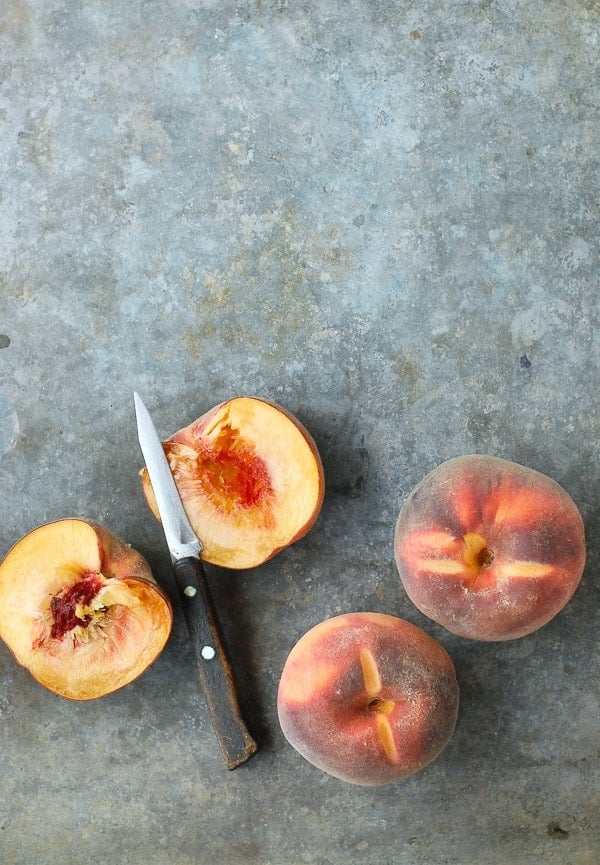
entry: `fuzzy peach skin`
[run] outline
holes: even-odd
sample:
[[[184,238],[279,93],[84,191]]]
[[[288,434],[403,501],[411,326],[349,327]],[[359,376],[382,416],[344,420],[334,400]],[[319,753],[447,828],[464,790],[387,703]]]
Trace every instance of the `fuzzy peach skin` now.
[[[580,582],[585,563],[586,551],[583,520],[573,500],[558,483],[537,471],[500,458],[475,454],[447,460],[427,475],[410,494],[398,517],[394,541],[395,557],[401,581],[410,598],[420,611],[458,636],[485,641],[498,641],[524,637],[546,624],[567,604]]]
[[[188,518],[203,545],[202,558],[209,563],[232,569],[250,568],[259,565],[304,536],[313,526],[321,509],[324,495],[324,472],[316,444],[307,430],[294,416],[278,405],[255,397],[236,397],[217,406],[166,440],[163,445]],[[160,518],[147,469],[141,471],[143,492],[154,517]]]
[[[366,786],[388,784],[420,771],[437,757],[451,738],[457,719],[459,693],[454,666],[445,649],[421,629],[397,617],[375,613],[350,613],[332,618],[315,626],[298,641],[287,658],[279,684],[277,704],[280,725],[285,738],[306,760],[321,770],[346,782]]]
[[[157,584],[145,559],[131,547],[99,524],[81,519],[64,519],[35,528],[14,545],[0,565],[0,635],[21,665],[25,667],[40,684],[59,695],[74,700],[87,700],[103,696],[125,686],[143,673],[162,651],[171,631],[172,611],[169,599]]]

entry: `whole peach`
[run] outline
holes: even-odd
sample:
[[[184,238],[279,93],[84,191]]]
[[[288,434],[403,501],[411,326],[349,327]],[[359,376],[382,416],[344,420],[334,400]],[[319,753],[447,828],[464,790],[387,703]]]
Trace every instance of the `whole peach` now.
[[[500,458],[474,454],[451,459],[438,466],[417,485],[402,508],[396,526],[394,548],[399,575],[409,597],[421,612],[459,636],[485,641],[509,640],[530,634],[549,622],[569,601],[580,582],[585,562],[585,538],[582,517],[570,496],[558,483],[537,471]]]
[[[456,723],[459,694],[453,663],[443,647],[418,627],[391,615],[355,612],[334,617],[315,626],[298,641],[287,658],[280,681],[277,702],[280,725],[286,739],[304,758],[321,770],[350,783],[367,786],[381,785],[402,779],[422,769],[437,757],[449,741]]]

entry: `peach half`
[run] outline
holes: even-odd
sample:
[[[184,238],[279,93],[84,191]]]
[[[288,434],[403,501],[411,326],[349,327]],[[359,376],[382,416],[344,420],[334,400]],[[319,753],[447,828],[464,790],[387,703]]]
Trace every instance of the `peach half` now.
[[[518,638],[532,633],[550,621],[567,604],[579,584],[585,564],[586,552],[583,521],[574,501],[558,483],[540,472],[497,457],[475,454],[450,459],[434,469],[415,488],[402,507],[395,530],[395,557],[401,581],[410,599],[421,612],[459,636],[485,641],[498,641]]]
[[[169,599],[157,584],[145,559],[128,545],[99,524],[81,519],[63,519],[36,528],[15,544],[0,565],[0,635],[17,660],[40,684],[59,695],[74,700],[87,700],[103,696],[126,685],[143,673],[162,651],[171,631],[172,613]]]
[[[313,526],[321,509],[324,493],[324,475],[321,461],[315,442],[301,423],[280,406],[255,397],[237,397],[220,404],[162,443],[188,518],[203,546],[202,558],[209,563],[232,569],[242,569],[258,566],[284,548],[303,537]],[[143,491],[150,509],[158,520],[159,512],[146,468],[141,471]]]
[[[418,772],[437,758],[452,736],[457,718],[459,693],[454,666],[445,649],[421,629],[399,618],[385,614],[356,612],[334,617],[315,626],[296,643],[285,662],[278,689],[277,709],[282,732],[290,744],[310,763],[325,772],[347,782],[365,786],[375,786],[393,782]]]

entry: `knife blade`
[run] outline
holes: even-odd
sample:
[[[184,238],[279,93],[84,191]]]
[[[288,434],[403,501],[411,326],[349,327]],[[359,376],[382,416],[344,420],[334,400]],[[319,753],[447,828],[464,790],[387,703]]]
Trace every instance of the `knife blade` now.
[[[202,545],[189,522],[164,450],[151,417],[138,393],[134,393],[134,400],[139,442],[156,500],[173,566],[174,573],[198,670],[200,682],[211,720],[226,767],[231,770],[240,765],[256,752],[257,744],[249,732],[241,713],[234,673],[226,652],[217,612],[210,593],[205,571],[200,556]]]

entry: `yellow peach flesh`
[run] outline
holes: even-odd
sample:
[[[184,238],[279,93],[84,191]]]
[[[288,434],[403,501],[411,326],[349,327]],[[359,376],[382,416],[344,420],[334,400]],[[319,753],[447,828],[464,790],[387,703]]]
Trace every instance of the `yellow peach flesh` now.
[[[321,508],[324,490],[323,468],[312,438],[299,422],[278,406],[256,398],[240,397],[228,401],[177,433],[163,444],[188,517],[203,545],[203,557],[207,562],[234,569],[255,567],[304,535],[313,524]],[[146,469],[141,471],[144,494],[154,515],[160,517]]]
[[[78,700],[95,698],[120,688],[141,674],[162,650],[170,633],[172,618],[170,603],[155,581],[147,564],[140,555],[102,527],[82,520],[73,519],[58,521],[35,529],[14,546],[0,566],[0,634],[18,661],[43,685],[59,695]]]

